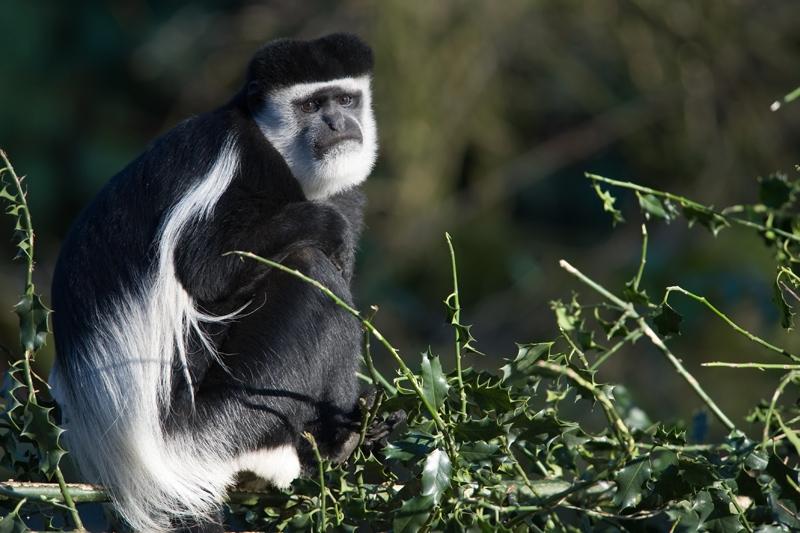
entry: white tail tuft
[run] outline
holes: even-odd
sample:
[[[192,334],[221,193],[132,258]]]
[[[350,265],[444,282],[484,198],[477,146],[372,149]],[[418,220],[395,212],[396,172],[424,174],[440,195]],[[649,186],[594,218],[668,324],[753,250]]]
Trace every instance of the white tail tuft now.
[[[51,380],[63,410],[67,431],[65,438],[83,473],[107,485],[120,513],[138,531],[156,532],[169,530],[179,521],[207,515],[216,509],[236,471],[213,435],[166,435],[161,425],[161,414],[171,401],[173,363],[179,362],[190,391],[194,389],[188,369],[186,340],[192,331],[209,349],[212,345],[203,333],[202,324],[230,320],[233,315],[211,316],[199,310],[176,277],[174,262],[175,248],[184,231],[193,224],[210,216],[221,195],[229,186],[238,168],[238,156],[233,139],[228,139],[208,174],[181,197],[166,215],[158,236],[158,261],[146,285],[99,310],[97,317],[83,317],[94,324],[93,334],[68,348],[75,351],[60,357],[82,361],[80,372],[75,375],[63,376],[64,368],[56,361]]]

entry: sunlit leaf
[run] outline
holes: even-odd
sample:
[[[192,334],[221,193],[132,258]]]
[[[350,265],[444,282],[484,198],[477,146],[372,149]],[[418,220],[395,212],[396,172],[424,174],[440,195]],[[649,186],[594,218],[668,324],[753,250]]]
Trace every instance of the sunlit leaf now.
[[[514,384],[523,383],[527,381],[535,364],[539,359],[544,358],[549,359],[551,349],[554,343],[548,341],[547,343],[517,344],[518,352],[515,358],[508,364],[504,365],[501,369],[503,373],[503,382],[509,384]]]
[[[639,201],[640,206],[645,215],[648,219],[652,216],[670,222],[677,214],[677,210],[672,202],[667,199],[662,200],[657,195],[641,193],[637,191],[636,195]]]
[[[616,198],[607,191],[603,189],[597,184],[593,183],[592,185],[597,195],[603,203],[603,207],[604,211],[611,214],[613,226],[624,221],[624,219],[620,210],[615,207]]]
[[[421,368],[422,382],[422,388],[426,398],[436,409],[440,409],[444,404],[449,388],[449,386],[442,370],[441,363],[438,356],[433,356],[428,352],[422,354]]]
[[[436,449],[429,454],[424,465],[422,475],[422,496],[432,496],[434,502],[438,502],[443,492],[447,490],[450,486],[450,479],[452,466],[448,455],[440,449]]]

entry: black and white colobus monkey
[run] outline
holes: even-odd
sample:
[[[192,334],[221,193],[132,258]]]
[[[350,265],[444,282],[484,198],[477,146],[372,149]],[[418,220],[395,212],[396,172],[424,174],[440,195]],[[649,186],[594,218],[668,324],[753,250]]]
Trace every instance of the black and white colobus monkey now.
[[[120,513],[136,531],[164,531],[214,515],[238,471],[252,471],[277,486],[285,486],[314,463],[301,433],[310,430],[327,456],[343,460],[353,449],[360,419],[356,375],[360,351],[360,325],[314,288],[286,274],[223,253],[243,249],[278,260],[313,277],[349,301],[354,248],[362,226],[363,197],[357,186],[369,175],[376,157],[376,129],[371,103],[372,54],[365,42],[349,34],[335,34],[311,41],[279,40],[263,46],[249,63],[245,86],[223,107],[187,120],[162,136],[107,184],[72,227],[62,248],[52,285],[57,357],[50,381],[64,414],[67,445],[84,474],[108,486]]]

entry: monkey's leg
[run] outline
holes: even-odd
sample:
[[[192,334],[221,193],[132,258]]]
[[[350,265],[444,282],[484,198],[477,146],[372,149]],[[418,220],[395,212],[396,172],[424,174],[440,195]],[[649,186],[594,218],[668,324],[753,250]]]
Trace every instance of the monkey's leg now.
[[[208,436],[209,440],[226,445],[234,468],[253,471],[277,485],[286,485],[310,460],[299,448],[305,447],[302,432],[311,431],[325,455],[333,457],[358,428],[360,417],[356,371],[360,362],[361,332],[359,322],[315,287],[295,277],[273,269],[265,275],[253,292],[253,305],[229,324],[219,345],[220,364],[212,364],[199,380],[193,408],[182,395],[183,406],[173,406],[168,422],[178,431],[187,431]],[[346,301],[350,300],[349,287],[338,270],[323,252],[314,247],[292,252],[284,261],[285,266],[296,269],[321,282]]]

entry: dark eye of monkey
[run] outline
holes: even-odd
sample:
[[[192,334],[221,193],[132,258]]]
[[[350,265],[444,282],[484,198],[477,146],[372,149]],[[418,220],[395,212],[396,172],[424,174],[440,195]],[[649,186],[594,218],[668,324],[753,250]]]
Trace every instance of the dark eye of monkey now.
[[[313,113],[319,110],[320,106],[318,101],[313,99],[304,101],[300,104],[300,108],[302,112],[307,113]]]
[[[352,96],[348,94],[343,94],[338,97],[338,102],[341,106],[345,107],[349,107],[353,104],[354,100]]]

